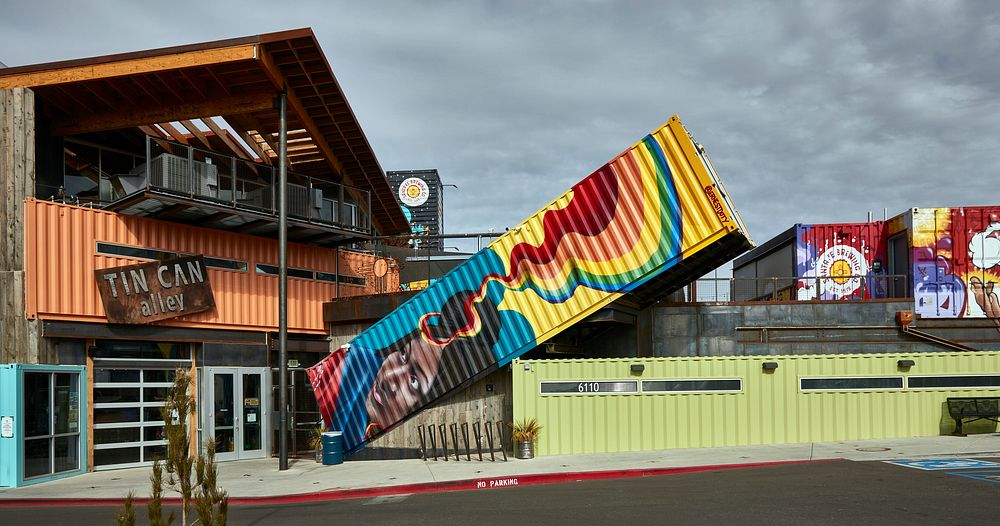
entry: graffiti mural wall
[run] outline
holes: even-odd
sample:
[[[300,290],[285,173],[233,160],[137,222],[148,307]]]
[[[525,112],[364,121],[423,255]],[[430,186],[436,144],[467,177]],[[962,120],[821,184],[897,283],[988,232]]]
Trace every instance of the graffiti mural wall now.
[[[343,432],[348,452],[356,449],[433,401],[495,367],[502,366],[624,294],[665,273],[692,254],[715,251],[720,263],[751,246],[727,197],[676,117],[580,182],[557,199],[457,267],[308,371],[326,425]],[[714,263],[706,257],[705,272]]]
[[[1000,277],[1000,207],[967,207],[963,208],[938,208],[916,209],[912,211],[912,229],[911,238],[915,309],[921,316],[930,318],[983,317],[993,318],[1000,329],[1000,304],[998,300]]]
[[[865,299],[885,297],[884,280],[876,279],[883,272],[882,265],[886,261],[883,222],[865,223],[796,225],[796,265],[795,274],[799,279],[796,290],[798,300],[832,300]]]

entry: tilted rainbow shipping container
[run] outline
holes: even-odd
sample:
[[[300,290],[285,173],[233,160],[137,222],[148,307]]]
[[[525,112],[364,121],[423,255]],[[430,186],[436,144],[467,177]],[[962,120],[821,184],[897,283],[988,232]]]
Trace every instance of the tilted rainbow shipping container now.
[[[505,364],[623,296],[640,305],[650,304],[751,247],[752,241],[708,159],[676,116],[414,297],[308,371],[326,426],[344,432],[345,448],[352,452],[440,397]]]

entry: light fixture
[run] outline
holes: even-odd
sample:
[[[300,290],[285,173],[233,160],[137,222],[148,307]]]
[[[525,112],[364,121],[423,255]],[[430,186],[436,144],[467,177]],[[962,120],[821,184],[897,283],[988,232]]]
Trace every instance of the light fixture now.
[[[912,367],[915,365],[915,361],[911,359],[902,359],[897,361],[897,366],[902,369],[907,369]]]
[[[762,369],[765,371],[772,371],[777,369],[778,367],[778,363],[776,362],[763,362],[762,365]]]
[[[644,364],[633,364],[630,366],[630,370],[632,374],[642,374],[645,368]]]

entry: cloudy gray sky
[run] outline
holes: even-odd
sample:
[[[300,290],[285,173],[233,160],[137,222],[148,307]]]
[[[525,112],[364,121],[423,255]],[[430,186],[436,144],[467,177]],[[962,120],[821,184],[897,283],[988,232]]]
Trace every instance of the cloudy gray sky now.
[[[676,113],[707,150],[758,244],[794,223],[864,221],[868,210],[897,214],[909,207],[1000,204],[1000,4],[986,1],[820,2],[515,1],[283,2],[175,2],[14,2],[0,19],[0,60],[11,66],[213,40],[307,26],[312,27],[385,170],[437,168],[445,182],[460,186],[446,191],[446,229],[453,233],[512,226]]]

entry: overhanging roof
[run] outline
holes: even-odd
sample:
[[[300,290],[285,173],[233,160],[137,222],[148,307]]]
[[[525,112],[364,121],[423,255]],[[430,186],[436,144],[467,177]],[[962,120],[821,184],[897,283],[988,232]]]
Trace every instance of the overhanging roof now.
[[[289,168],[303,174],[342,182],[371,191],[373,224],[384,234],[409,232],[409,226],[368,141],[311,29],[307,28],[218,41],[73,60],[0,69],[0,89],[31,88],[44,104],[55,135],[68,135],[145,126],[221,115],[242,138],[266,157],[277,151],[278,113],[273,104],[276,93],[288,88]]]

